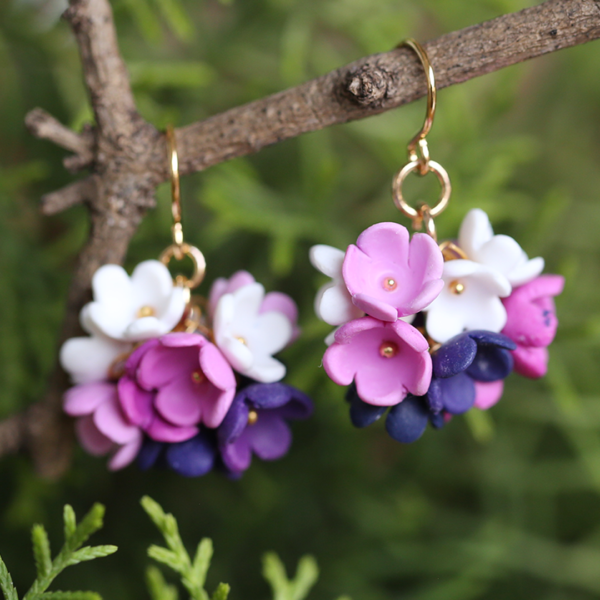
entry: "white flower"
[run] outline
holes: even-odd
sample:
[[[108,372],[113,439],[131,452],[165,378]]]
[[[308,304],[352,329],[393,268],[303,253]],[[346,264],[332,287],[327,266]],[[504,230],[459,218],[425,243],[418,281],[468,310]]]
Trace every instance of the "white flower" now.
[[[68,339],[61,347],[59,359],[62,367],[70,376],[74,384],[82,384],[103,381],[109,378],[109,370],[117,358],[122,355],[126,355],[132,349],[132,344],[114,340],[102,335],[94,335],[90,337],[77,337]],[[91,332],[92,328],[90,323],[86,319],[82,310],[81,323],[85,331]]]
[[[314,267],[326,275],[332,278],[331,282],[324,284],[319,290],[315,299],[315,311],[318,317],[330,325],[337,326],[364,315],[364,312],[355,306],[343,280],[342,269],[345,253],[337,248],[325,245],[315,245],[310,250],[310,260]]]
[[[93,333],[99,333],[116,340],[136,342],[163,335],[171,331],[181,319],[185,309],[185,295],[182,287],[174,285],[167,267],[157,260],[149,260],[138,264],[130,278],[122,267],[115,265],[105,265],[98,269],[91,280],[95,299],[82,309],[82,321],[87,322]]]
[[[529,260],[527,255],[513,238],[505,235],[494,235],[488,216],[482,209],[472,209],[466,216],[461,225],[459,236],[459,245],[465,252],[470,260],[487,266],[503,274],[514,288],[529,282],[540,274],[544,267],[544,260],[540,257]]]
[[[506,323],[507,313],[500,299],[509,295],[513,289],[505,276],[493,269],[469,260],[451,260],[444,264],[443,280],[445,284],[440,294],[427,309],[426,326],[427,332],[432,339],[440,343],[444,343],[465,330],[474,330],[479,329],[496,332],[500,332]]]
[[[279,381],[284,377],[286,370],[284,365],[271,356],[281,350],[287,345],[293,334],[292,324],[287,316],[280,312],[274,311],[259,312],[264,296],[264,289],[261,284],[253,283],[242,287],[232,293],[223,294],[216,305],[213,327],[216,344],[236,371],[259,382],[268,383]]]

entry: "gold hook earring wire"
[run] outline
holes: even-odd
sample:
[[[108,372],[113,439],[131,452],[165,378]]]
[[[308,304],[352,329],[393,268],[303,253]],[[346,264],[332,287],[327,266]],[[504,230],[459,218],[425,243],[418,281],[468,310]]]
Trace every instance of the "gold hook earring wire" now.
[[[171,207],[173,220],[172,233],[174,243],[164,250],[158,259],[167,266],[172,258],[181,261],[187,256],[192,260],[194,269],[191,279],[178,274],[175,280],[177,284],[183,286],[187,291],[187,303],[190,298],[190,290],[198,286],[203,280],[206,268],[205,258],[199,249],[184,242],[183,231],[181,220],[181,198],[179,164],[174,128],[170,124],[166,131],[168,147],[168,159],[170,171],[172,198]]]
[[[183,246],[183,231],[181,221],[181,197],[180,186],[179,163],[175,136],[173,127],[169,125],[166,132],[168,144],[169,154],[170,175],[171,179],[172,202],[171,209],[172,209],[173,225],[172,231],[173,235],[173,243],[178,246]]]
[[[426,50],[416,40],[409,38],[397,46],[397,48],[408,47],[416,53],[424,69],[427,81],[427,109],[425,121],[421,129],[412,139],[408,145],[409,162],[401,168],[394,178],[393,183],[393,196],[394,202],[398,209],[413,221],[413,226],[416,230],[420,230],[425,219],[427,232],[435,239],[435,227],[432,221],[447,207],[451,193],[451,185],[449,177],[445,169],[435,161],[431,161],[426,137],[430,131],[434,120],[437,102],[437,89],[434,72]],[[417,172],[421,177],[432,171],[437,177],[441,186],[441,194],[436,206],[430,207],[424,203],[418,208],[414,208],[407,203],[403,196],[402,187],[407,176],[413,172]]]
[[[428,171],[429,153],[426,137],[430,131],[434,120],[437,102],[437,89],[434,71],[426,51],[420,43],[412,38],[410,38],[401,43],[399,47],[409,47],[416,53],[420,61],[426,76],[427,84],[427,105],[425,121],[421,129],[413,138],[408,145],[408,153],[410,161],[420,161],[419,173],[424,176]],[[417,149],[421,150],[421,156],[418,155]]]

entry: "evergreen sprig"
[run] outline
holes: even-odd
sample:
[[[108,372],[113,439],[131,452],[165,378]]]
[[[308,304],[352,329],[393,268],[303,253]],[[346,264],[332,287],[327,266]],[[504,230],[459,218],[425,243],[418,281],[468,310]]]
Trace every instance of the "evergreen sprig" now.
[[[141,501],[142,506],[164,537],[168,548],[152,545],[148,550],[148,555],[156,561],[166,565],[179,574],[182,583],[189,593],[192,600],[226,600],[230,590],[229,585],[220,583],[211,598],[204,588],[207,572],[209,568],[213,553],[212,541],[207,538],[202,539],[198,546],[193,561],[186,550],[179,533],[176,518],[171,514],[165,513],[160,505],[149,497],[145,495]],[[164,582],[158,579],[156,573],[148,574],[149,586],[154,600],[171,600],[173,593]]]
[[[298,565],[295,577],[289,581],[285,568],[279,557],[274,553],[267,553],[263,558],[263,575],[270,585],[273,592],[273,600],[304,600],[318,579],[318,567],[314,558],[308,555],[301,558]]]
[[[56,577],[66,568],[83,562],[110,555],[118,549],[114,546],[82,546],[92,534],[99,530],[103,526],[104,507],[96,503],[78,526],[72,506],[66,505],[64,509],[64,521],[65,543],[56,558],[52,561],[50,544],[46,530],[41,524],[34,525],[32,532],[32,539],[33,551],[37,572],[36,580],[22,600],[101,600],[100,594],[89,591],[46,591]],[[5,600],[19,600],[18,595],[6,566],[0,556],[0,584]]]

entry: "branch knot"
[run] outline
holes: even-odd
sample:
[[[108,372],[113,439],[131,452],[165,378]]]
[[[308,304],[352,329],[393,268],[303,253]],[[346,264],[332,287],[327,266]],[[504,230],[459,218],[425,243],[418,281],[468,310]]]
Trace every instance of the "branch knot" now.
[[[367,64],[362,66],[357,70],[349,72],[344,83],[346,94],[349,98],[361,106],[366,107],[378,107],[382,105],[384,99],[387,97],[389,88],[392,86],[393,80],[392,74],[384,68],[376,65]]]

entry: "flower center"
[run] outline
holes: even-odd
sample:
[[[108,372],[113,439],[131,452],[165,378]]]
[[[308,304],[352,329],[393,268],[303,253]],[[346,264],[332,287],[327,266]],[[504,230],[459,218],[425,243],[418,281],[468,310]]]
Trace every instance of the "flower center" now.
[[[399,350],[397,345],[393,342],[383,342],[380,347],[379,350],[380,355],[385,358],[392,358],[397,355]]]
[[[250,410],[248,414],[248,425],[252,426],[253,425],[257,422],[258,418],[258,413],[254,410]]]
[[[244,345],[247,345],[247,343],[245,339],[246,338],[240,337],[235,338],[241,343]]]
[[[145,305],[140,308],[137,313],[137,318],[151,317],[156,315],[155,309],[151,306]]]
[[[394,291],[397,287],[397,282],[394,278],[390,277],[384,279],[383,284],[384,289],[389,292]]]
[[[202,383],[205,379],[205,375],[203,373],[200,369],[197,369],[192,372],[191,376],[192,380],[194,383],[198,384]]]
[[[455,295],[459,295],[463,293],[465,290],[465,285],[461,282],[457,280],[453,280],[455,281],[450,282],[449,287],[451,293]]]

